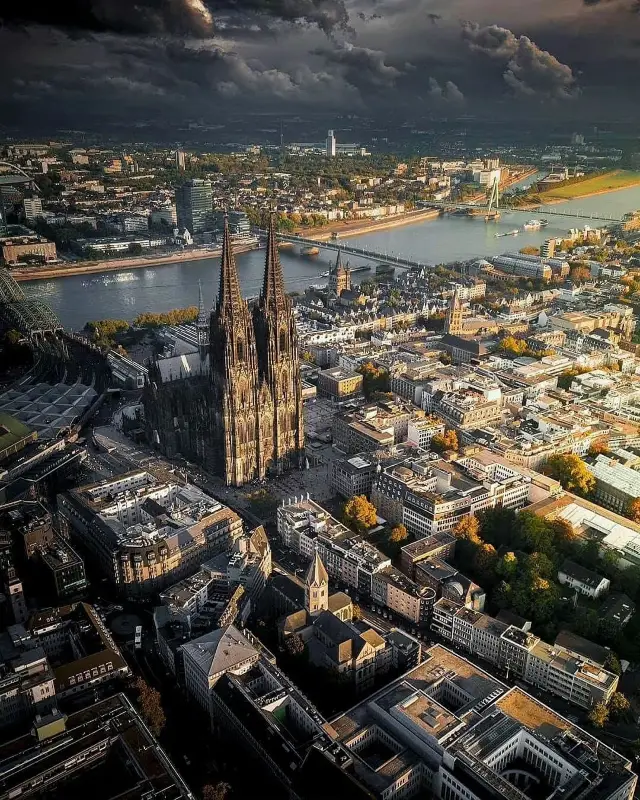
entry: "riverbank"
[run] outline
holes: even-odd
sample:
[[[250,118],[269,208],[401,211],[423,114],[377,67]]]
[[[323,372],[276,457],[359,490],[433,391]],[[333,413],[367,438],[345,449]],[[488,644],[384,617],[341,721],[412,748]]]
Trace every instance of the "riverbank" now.
[[[185,263],[207,259],[221,257],[221,247],[212,249],[193,251],[180,251],[175,253],[145,257],[122,258],[103,261],[58,264],[54,266],[34,267],[19,267],[11,269],[12,277],[18,282],[93,274],[112,271],[116,271]],[[258,249],[255,245],[247,246],[235,242],[234,247],[234,253],[243,253]]]
[[[336,222],[324,227],[320,230],[304,228],[300,228],[295,231],[296,234],[317,241],[329,241],[336,233],[340,239],[393,228],[425,221],[439,217],[441,213],[439,209],[429,208],[375,220],[359,220],[347,222]]]

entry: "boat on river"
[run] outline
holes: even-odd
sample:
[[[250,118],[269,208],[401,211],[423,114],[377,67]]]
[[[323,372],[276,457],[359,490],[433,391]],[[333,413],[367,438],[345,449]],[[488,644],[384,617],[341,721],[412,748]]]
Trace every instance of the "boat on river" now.
[[[500,238],[510,236],[517,236],[519,233],[518,229],[514,229],[512,230],[507,232],[497,233],[495,234],[495,238]]]

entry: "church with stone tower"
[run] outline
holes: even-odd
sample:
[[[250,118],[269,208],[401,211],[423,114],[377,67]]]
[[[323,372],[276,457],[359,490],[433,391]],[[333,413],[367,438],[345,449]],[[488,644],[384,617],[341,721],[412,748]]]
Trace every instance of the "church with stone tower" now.
[[[251,309],[242,295],[228,225],[225,220],[218,297],[211,314],[206,315],[201,293],[197,323],[197,346],[190,351],[155,360],[151,365],[143,399],[147,432],[154,445],[167,457],[182,455],[224,478],[227,484],[237,486],[304,466],[304,434],[300,375],[296,330],[290,299],[286,294],[277,245],[273,215],[270,220],[262,292]]]

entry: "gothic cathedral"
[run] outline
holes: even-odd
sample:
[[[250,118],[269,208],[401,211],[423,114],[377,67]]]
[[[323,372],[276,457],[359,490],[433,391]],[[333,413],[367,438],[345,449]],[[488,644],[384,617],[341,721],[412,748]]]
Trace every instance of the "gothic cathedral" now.
[[[295,322],[290,300],[285,291],[272,214],[269,225],[265,271],[261,295],[251,310],[242,296],[228,226],[225,221],[218,300],[207,322],[201,298],[197,326],[198,347],[192,352],[154,361],[144,396],[146,422],[149,435],[162,452],[169,457],[180,454],[224,478],[227,484],[239,486],[250,481],[302,467],[304,463],[304,435],[300,376]]]

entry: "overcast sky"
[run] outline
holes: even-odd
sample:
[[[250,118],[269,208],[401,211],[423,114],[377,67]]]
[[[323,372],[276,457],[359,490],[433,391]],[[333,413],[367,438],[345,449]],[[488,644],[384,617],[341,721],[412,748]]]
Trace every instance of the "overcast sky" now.
[[[0,120],[50,120],[53,125],[87,130],[115,120],[134,123],[152,119],[200,119],[214,124],[225,112],[346,112],[404,120],[428,114],[472,114],[519,118],[524,114],[586,121],[639,116],[640,0],[63,0],[29,5],[28,0],[0,18]]]

